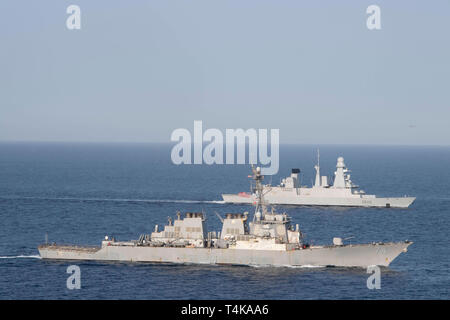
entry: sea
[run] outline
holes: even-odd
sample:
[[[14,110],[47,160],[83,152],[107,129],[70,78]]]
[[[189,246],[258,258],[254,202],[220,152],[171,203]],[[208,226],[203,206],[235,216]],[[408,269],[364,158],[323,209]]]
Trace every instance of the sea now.
[[[139,235],[153,231],[155,223],[161,226],[178,212],[205,212],[209,230],[220,230],[220,222],[215,213],[242,212],[247,211],[253,214],[252,206],[223,204],[221,193],[234,193],[250,190],[250,165],[174,165],[170,156],[172,146],[167,144],[125,143],[47,143],[1,142],[0,148],[0,299],[300,299],[450,299],[450,147],[438,146],[288,145],[280,145],[280,167],[277,175],[266,178],[265,183],[278,184],[282,178],[289,175],[292,168],[301,168],[302,185],[312,185],[318,147],[322,174],[333,177],[337,156],[344,156],[352,181],[369,194],[380,196],[413,196],[418,198],[408,209],[277,206],[276,210],[287,212],[300,227],[308,242],[314,244],[331,244],[334,236],[344,238],[346,243],[362,243],[409,240],[415,242],[387,268],[381,268],[380,289],[368,289],[367,282],[372,273],[363,268],[312,267],[269,267],[115,262],[47,261],[40,259],[37,246],[47,241],[64,244],[99,245],[107,234],[121,240],[137,239]],[[80,268],[80,289],[67,289],[68,267],[74,264]]]

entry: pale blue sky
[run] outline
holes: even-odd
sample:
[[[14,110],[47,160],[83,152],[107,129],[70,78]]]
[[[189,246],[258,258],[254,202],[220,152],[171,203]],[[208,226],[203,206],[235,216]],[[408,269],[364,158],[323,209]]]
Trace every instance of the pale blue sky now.
[[[0,2],[0,141],[95,141],[170,142],[170,133],[177,128],[193,129],[193,120],[203,120],[205,128],[279,128],[281,143],[334,144],[450,144],[450,1],[383,1],[179,0],[119,1],[52,0],[28,1],[6,0]],[[66,9],[69,4],[78,4],[82,11],[82,29],[73,32],[65,28]],[[370,32],[366,27],[366,8],[372,4],[380,5],[382,30]]]

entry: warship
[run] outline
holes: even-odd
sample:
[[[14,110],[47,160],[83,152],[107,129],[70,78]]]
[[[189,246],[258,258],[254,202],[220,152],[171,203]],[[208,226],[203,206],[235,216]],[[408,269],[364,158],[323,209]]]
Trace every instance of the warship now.
[[[331,245],[311,245],[305,242],[298,224],[294,227],[289,216],[285,213],[277,213],[273,207],[269,209],[264,199],[262,180],[260,168],[251,167],[256,186],[256,195],[255,210],[251,223],[248,212],[238,213],[228,213],[223,217],[217,213],[222,223],[221,232],[206,232],[206,216],[202,213],[186,213],[184,217],[179,212],[174,220],[170,219],[161,231],[157,224],[152,234],[142,234],[137,240],[127,241],[119,241],[107,235],[99,247],[84,247],[69,245],[45,244],[38,247],[39,253],[42,259],[72,260],[125,261],[131,262],[213,264],[268,266],[316,266],[365,267],[373,265],[387,266],[400,254],[407,251],[410,241],[382,243],[356,244],[345,244],[341,237],[335,237]]]
[[[278,186],[264,185],[263,188],[265,194],[265,198],[269,204],[280,205],[323,206],[369,207],[400,208],[408,208],[413,202],[416,197],[401,197],[379,198],[374,195],[367,194],[351,181],[349,172],[351,172],[345,165],[343,157],[338,157],[337,161],[336,170],[334,174],[334,181],[331,186],[328,182],[328,176],[320,176],[320,156],[318,152],[318,161],[315,167],[316,171],[315,181],[312,187],[301,186],[299,177],[300,169],[292,169],[291,175],[281,180],[281,182]],[[241,192],[237,194],[222,194],[223,201],[227,203],[242,204],[255,202],[257,197],[255,191],[252,185],[250,192]]]

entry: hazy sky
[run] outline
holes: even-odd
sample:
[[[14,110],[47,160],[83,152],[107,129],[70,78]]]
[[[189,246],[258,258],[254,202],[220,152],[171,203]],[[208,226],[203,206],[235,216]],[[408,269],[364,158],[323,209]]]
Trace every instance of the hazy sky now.
[[[137,1],[48,0],[32,1],[2,0],[0,7],[0,140],[53,141],[109,141],[170,142],[170,133],[177,128],[193,129],[193,120],[203,120],[204,128],[279,128],[281,143],[334,144],[450,144],[450,1],[353,1],[245,0],[159,0]],[[381,30],[371,31],[366,28],[366,9],[371,3],[381,6]],[[81,6],[81,30],[68,30],[66,9],[71,3]]]

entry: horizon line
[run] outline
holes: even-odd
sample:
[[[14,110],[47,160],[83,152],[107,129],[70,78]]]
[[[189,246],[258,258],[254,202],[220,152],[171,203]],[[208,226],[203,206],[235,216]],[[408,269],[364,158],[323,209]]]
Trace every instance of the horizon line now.
[[[170,145],[174,145],[177,143],[175,142],[142,141],[81,141],[48,140],[0,140],[0,144],[11,144],[15,143],[20,144],[27,144],[25,143],[34,144],[100,144],[147,144]],[[372,143],[306,143],[300,143],[286,142],[278,144],[281,146],[285,145],[289,145],[296,146],[294,145],[311,146],[378,146],[401,147],[450,147],[450,144],[400,144]],[[203,143],[206,145],[209,143]]]

